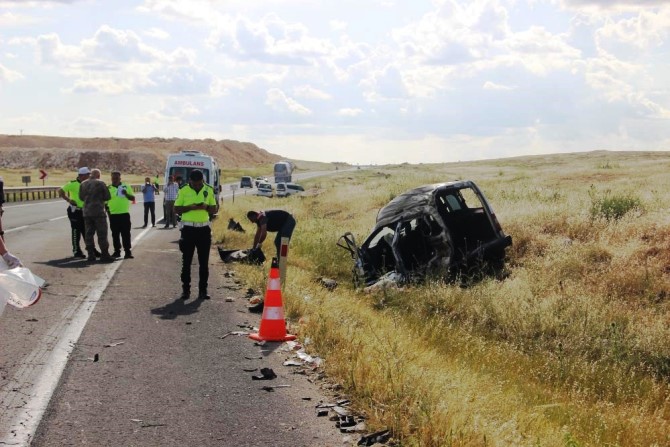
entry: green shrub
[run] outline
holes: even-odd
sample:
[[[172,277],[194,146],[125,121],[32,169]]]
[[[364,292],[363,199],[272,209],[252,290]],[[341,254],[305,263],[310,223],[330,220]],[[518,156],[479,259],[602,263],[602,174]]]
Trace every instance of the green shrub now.
[[[604,197],[596,197],[593,186],[590,193],[592,203],[590,212],[592,219],[603,218],[608,221],[621,219],[627,214],[632,211],[640,211],[643,209],[641,200],[629,194],[625,195],[610,195],[609,191],[605,193]]]

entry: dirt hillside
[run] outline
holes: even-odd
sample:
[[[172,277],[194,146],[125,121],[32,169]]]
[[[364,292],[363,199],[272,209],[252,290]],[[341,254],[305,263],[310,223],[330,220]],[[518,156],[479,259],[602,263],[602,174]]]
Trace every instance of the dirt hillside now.
[[[232,140],[218,140],[209,139],[201,140],[153,138],[124,139],[120,138],[73,138],[25,135],[0,135],[0,168],[17,169],[33,168],[71,170],[79,166],[95,166],[104,170],[118,169],[123,172],[140,174],[153,171],[157,167],[163,168],[168,154],[179,152],[184,149],[198,150],[213,156],[218,160],[221,166],[227,169],[269,164],[282,159],[279,155],[271,153],[251,143]]]

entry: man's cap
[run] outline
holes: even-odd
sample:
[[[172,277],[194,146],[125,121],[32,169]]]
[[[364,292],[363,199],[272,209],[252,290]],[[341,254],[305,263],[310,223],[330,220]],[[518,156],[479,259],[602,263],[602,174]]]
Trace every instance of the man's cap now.
[[[84,175],[92,173],[88,167],[81,167],[80,169],[79,167],[78,174],[80,175]]]

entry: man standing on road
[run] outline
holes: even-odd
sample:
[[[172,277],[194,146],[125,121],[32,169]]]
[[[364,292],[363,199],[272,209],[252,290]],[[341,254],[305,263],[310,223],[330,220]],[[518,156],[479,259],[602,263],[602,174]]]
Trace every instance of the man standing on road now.
[[[82,182],[79,193],[80,199],[84,202],[83,213],[86,231],[85,234],[85,242],[88,253],[88,261],[96,261],[94,242],[94,237],[97,232],[98,244],[101,251],[101,262],[114,262],[114,258],[109,255],[109,245],[107,231],[108,226],[105,207],[105,203],[110,200],[111,196],[106,184],[100,178],[101,172],[97,169],[93,169],[88,180]]]
[[[179,186],[175,183],[172,174],[168,178],[168,183],[164,187],[164,218],[165,224],[164,228],[168,229],[171,223],[174,229],[176,226],[176,215],[174,210],[174,206],[179,190]]]
[[[193,170],[189,177],[189,184],[184,186],[179,190],[175,205],[175,211],[181,214],[181,237],[179,241],[179,247],[182,253],[182,262],[181,279],[183,292],[180,299],[187,300],[190,296],[191,272],[191,265],[195,249],[197,248],[199,268],[199,299],[209,299],[210,297],[207,293],[209,271],[208,264],[211,240],[210,215],[216,214],[217,206],[214,192],[211,186],[204,183],[204,177],[201,170]]]
[[[82,208],[84,204],[79,195],[81,183],[89,178],[91,172],[88,167],[81,167],[78,171],[78,175],[76,179],[65,184],[59,191],[59,196],[65,200],[69,205],[67,212],[71,227],[71,238],[74,258],[87,258],[80,246],[80,239],[85,235],[85,226]]]
[[[152,227],[155,227],[155,193],[159,190],[151,181],[149,177],[145,177],[145,183],[141,190],[143,194],[144,208],[144,224],[141,228],[146,228],[148,224],[148,219],[149,211],[151,214],[151,219]]]
[[[249,211],[247,214],[248,219],[257,225],[257,230],[254,237],[253,246],[253,250],[259,249],[266,238],[268,231],[277,233],[274,243],[276,248],[276,256],[279,261],[280,255],[281,240],[283,236],[290,240],[291,236],[296,224],[294,217],[286,211],[282,210],[269,210],[265,211]]]
[[[120,252],[122,244],[125,253],[124,258],[129,259],[133,258],[131,250],[131,222],[129,210],[131,201],[135,200],[131,187],[121,182],[121,174],[118,170],[111,173],[111,183],[108,187],[111,198],[107,203],[107,210],[109,214],[109,222],[112,235],[112,239],[114,250],[112,256],[116,258],[120,257]]]

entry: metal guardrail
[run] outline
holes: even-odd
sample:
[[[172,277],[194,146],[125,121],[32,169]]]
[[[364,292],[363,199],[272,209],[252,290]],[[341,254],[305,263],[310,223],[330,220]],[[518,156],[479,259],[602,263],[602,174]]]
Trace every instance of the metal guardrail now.
[[[58,186],[44,186],[40,187],[4,187],[4,198],[6,203],[17,202],[51,199],[59,197],[58,191],[62,188]],[[139,192],[142,185],[130,185],[134,193],[135,192]]]

